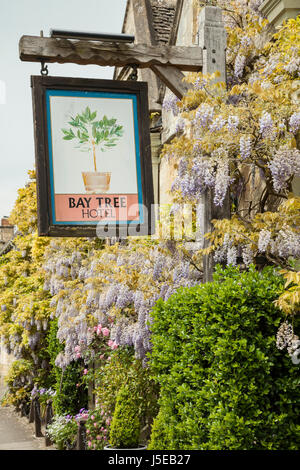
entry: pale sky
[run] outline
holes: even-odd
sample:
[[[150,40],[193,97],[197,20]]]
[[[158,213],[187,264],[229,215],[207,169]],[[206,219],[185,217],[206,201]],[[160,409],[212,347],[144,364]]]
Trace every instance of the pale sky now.
[[[27,171],[34,168],[34,148],[32,107],[30,81],[30,75],[40,75],[40,63],[20,62],[18,46],[19,40],[22,35],[39,35],[42,29],[45,36],[49,36],[50,28],[120,34],[121,32],[127,0],[0,0],[0,218],[10,214],[17,196],[17,190],[25,185],[28,180]],[[49,76],[57,76],[112,79],[113,75],[113,67],[101,67],[93,65],[82,66],[74,64],[48,64]]]

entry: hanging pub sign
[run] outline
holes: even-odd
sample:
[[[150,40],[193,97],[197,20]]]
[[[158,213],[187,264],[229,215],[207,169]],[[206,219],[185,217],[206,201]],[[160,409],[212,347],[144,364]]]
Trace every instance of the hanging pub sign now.
[[[38,209],[38,230],[40,236],[119,237],[146,235],[153,233],[153,216],[151,208],[153,204],[153,191],[147,86],[145,82],[85,79],[39,76],[31,76],[33,101],[36,159]]]

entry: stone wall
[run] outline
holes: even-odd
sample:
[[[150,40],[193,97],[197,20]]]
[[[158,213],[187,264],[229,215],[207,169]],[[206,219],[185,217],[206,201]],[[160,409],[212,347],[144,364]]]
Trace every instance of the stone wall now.
[[[7,389],[7,387],[4,379],[9,370],[10,366],[15,359],[13,355],[8,355],[4,347],[3,342],[4,341],[0,340],[0,400],[2,399]]]
[[[183,7],[178,29],[176,45],[181,46],[198,46],[198,26],[199,8],[193,0],[185,0]],[[172,160],[168,160],[163,158],[160,162],[160,180],[159,184],[160,188],[160,204],[166,204],[171,203],[172,198],[170,192],[171,186],[176,174],[176,170],[173,165]],[[162,145],[170,141],[176,134],[176,128],[179,118],[173,115],[173,113],[163,108],[162,111]],[[168,89],[166,89],[165,98],[166,101],[175,95]]]
[[[0,222],[0,250],[13,238],[14,230],[14,226],[11,225],[8,218],[7,217],[3,217]]]
[[[14,227],[12,226],[0,226],[0,242],[4,244],[5,244],[12,239],[14,231]]]

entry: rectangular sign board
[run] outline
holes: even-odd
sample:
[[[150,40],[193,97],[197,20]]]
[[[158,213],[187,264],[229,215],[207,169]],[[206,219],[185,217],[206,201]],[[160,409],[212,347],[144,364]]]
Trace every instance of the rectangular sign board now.
[[[151,208],[153,204],[153,191],[147,83],[132,81],[120,81],[40,76],[31,76],[33,103],[37,181],[38,217],[38,231],[40,236],[101,237],[99,238],[147,235],[153,234],[154,226]]]

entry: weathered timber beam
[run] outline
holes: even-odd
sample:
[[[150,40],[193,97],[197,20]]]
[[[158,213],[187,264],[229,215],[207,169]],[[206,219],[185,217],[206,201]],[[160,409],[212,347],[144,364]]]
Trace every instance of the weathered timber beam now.
[[[43,61],[49,63],[74,63],[82,65],[90,64],[94,64],[102,66],[111,66],[122,67],[128,65],[136,64],[141,68],[147,68],[152,65],[173,66],[181,70],[188,71],[199,71],[202,67],[202,51],[197,47],[188,47],[163,45],[129,44],[103,43],[95,41],[57,39],[35,36],[22,36],[19,43],[19,53],[21,61],[39,62]]]
[[[150,68],[165,84],[179,99],[183,99],[182,98],[192,86],[192,85],[186,82],[183,82],[184,74],[176,67],[165,66],[157,65],[152,65]]]

